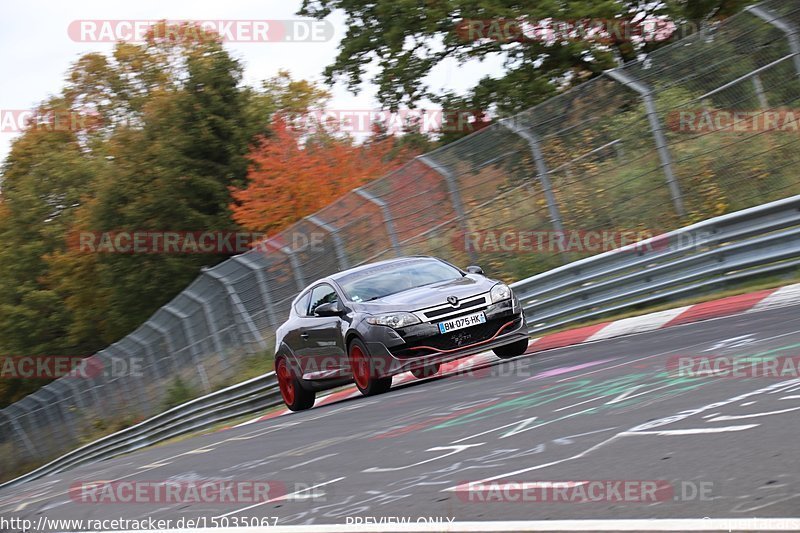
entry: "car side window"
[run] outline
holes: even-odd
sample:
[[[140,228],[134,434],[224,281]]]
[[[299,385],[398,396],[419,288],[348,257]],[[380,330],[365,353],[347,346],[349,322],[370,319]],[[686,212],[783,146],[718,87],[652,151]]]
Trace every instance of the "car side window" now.
[[[305,316],[307,312],[310,299],[311,293],[312,292],[308,291],[298,299],[294,306],[295,313],[300,316]]]
[[[331,285],[325,284],[321,284],[313,289],[311,293],[311,301],[308,313],[309,316],[314,316],[315,311],[318,306],[326,303],[330,303],[338,301],[338,295]]]

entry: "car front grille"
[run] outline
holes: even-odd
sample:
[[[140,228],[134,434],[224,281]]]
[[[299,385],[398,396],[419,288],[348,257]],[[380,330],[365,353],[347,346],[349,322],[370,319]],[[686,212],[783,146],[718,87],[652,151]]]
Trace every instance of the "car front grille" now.
[[[507,316],[490,320],[482,324],[444,334],[434,335],[405,344],[391,350],[396,357],[407,358],[427,355],[441,351],[457,349],[492,338],[503,325],[508,322],[510,317]],[[506,328],[510,330],[518,325],[519,318],[517,318],[513,327]]]
[[[434,319],[438,317],[456,312],[462,310],[468,309],[475,306],[483,304],[487,301],[484,296],[464,300],[455,306],[449,306],[438,308],[423,312],[426,318],[430,319]]]

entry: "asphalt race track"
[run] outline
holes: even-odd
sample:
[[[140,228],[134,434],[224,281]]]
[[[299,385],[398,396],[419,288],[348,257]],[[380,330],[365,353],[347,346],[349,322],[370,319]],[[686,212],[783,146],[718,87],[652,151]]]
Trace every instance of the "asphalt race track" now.
[[[800,307],[787,307],[539,353],[460,374],[401,385],[382,396],[346,400],[314,409],[161,446],[45,478],[0,492],[0,516],[32,519],[119,518],[277,517],[277,524],[339,524],[382,517],[466,521],[539,519],[704,518],[792,517],[800,515],[800,462],[797,455],[800,423],[800,379],[768,377],[680,377],[666,368],[670,356],[793,356],[800,354]],[[282,493],[258,503],[89,503],[77,501],[75,484],[103,481],[193,481],[219,478],[243,482],[261,480],[282,488]],[[547,488],[552,483],[627,481],[658,481],[658,498],[641,501],[609,494],[598,501],[517,501],[513,493],[472,492],[465,483],[481,481],[484,487],[513,487],[512,482]]]

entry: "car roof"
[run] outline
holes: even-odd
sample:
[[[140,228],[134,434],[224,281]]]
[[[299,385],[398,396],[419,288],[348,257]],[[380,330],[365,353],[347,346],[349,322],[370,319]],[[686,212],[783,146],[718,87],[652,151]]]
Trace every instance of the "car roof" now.
[[[436,257],[423,255],[417,255],[413,256],[406,256],[368,263],[362,265],[338,272],[327,277],[318,279],[311,283],[307,284],[305,288],[291,301],[293,307],[302,295],[307,293],[309,289],[321,283],[332,283],[338,286],[338,280],[348,275],[367,270],[376,266],[395,263],[410,262],[414,260],[425,259],[440,261],[451,264]]]
[[[441,261],[438,258],[430,256],[419,255],[417,256],[407,256],[369,263],[357,266],[334,274],[329,276],[325,279],[336,281],[346,276],[362,271],[368,270],[377,266],[395,263],[399,263],[408,262],[421,259],[427,259]]]

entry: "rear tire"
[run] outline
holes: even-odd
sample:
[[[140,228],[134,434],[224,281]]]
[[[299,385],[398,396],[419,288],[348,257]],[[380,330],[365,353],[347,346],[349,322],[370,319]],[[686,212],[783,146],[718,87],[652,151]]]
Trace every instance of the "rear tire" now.
[[[429,365],[411,370],[411,374],[418,379],[424,379],[433,376],[439,372],[440,368],[440,363],[434,363],[436,364]]]
[[[392,376],[378,378],[373,359],[369,356],[366,348],[362,341],[358,339],[354,339],[349,346],[348,356],[355,384],[363,396],[370,396],[387,392],[390,388],[392,383]]]
[[[516,357],[524,354],[528,348],[529,340],[526,338],[507,345],[502,346],[492,349],[496,356],[502,359],[506,359]]]
[[[284,402],[289,409],[293,411],[299,411],[308,409],[314,406],[315,398],[315,392],[304,389],[299,380],[291,368],[285,357],[281,357],[277,360],[275,368],[280,392]]]

